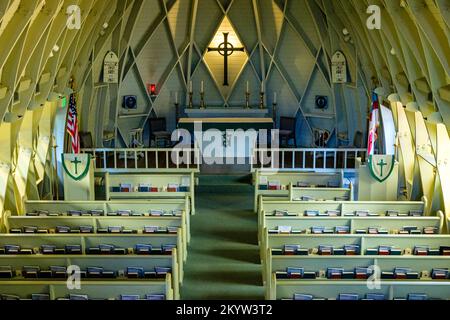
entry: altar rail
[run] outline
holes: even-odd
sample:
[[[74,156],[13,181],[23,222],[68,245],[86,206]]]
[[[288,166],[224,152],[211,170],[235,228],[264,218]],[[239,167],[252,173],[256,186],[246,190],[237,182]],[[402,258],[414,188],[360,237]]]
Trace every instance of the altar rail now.
[[[307,148],[293,149],[287,148],[283,149],[257,148],[254,152],[251,165],[253,172],[257,170],[298,171],[309,171],[313,170],[317,172],[343,169],[347,172],[351,172],[356,170],[356,158],[362,158],[364,162],[367,158],[367,149],[346,149],[342,148],[332,149]]]
[[[85,154],[91,154],[95,160],[95,172],[149,172],[161,172],[162,169],[166,172],[178,172],[189,171],[200,172],[200,153],[199,149],[193,148],[188,148],[180,150],[165,148],[157,148],[123,149],[115,148],[101,148],[97,149],[82,149],[81,152]],[[185,161],[182,161],[185,155]]]

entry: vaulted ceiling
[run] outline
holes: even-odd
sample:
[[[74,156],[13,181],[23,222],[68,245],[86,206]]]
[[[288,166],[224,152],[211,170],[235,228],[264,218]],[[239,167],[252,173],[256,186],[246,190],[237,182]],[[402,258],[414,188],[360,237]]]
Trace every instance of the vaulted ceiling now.
[[[147,118],[156,115],[168,116],[174,113],[173,104],[174,91],[185,97],[189,81],[205,80],[209,91],[209,100],[216,104],[230,104],[239,100],[244,81],[250,79],[252,90],[256,90],[261,80],[266,80],[271,91],[280,92],[280,113],[301,117],[307,132],[318,125],[336,129],[337,133],[344,131],[364,130],[370,91],[377,87],[383,87],[385,97],[396,92],[404,105],[415,102],[424,115],[441,118],[446,125],[450,126],[450,0],[163,0],[0,0],[0,119],[10,123],[21,118],[27,110],[33,109],[67,91],[70,78],[79,94],[83,130],[94,131],[94,139],[101,142],[103,131],[114,131],[127,144],[127,128],[143,126]],[[249,55],[248,63],[240,70],[241,75],[229,97],[223,95],[205,60],[205,52],[224,18],[228,18]],[[331,82],[330,58],[337,49],[343,51],[348,61],[350,83],[340,87]],[[105,85],[101,80],[103,58],[111,50],[118,54],[120,61],[120,83]],[[120,114],[121,96],[130,93],[137,94],[144,103],[138,114]],[[331,95],[333,108],[318,118],[309,102],[315,94]],[[381,7],[381,30],[369,30],[366,25],[369,4]],[[81,7],[81,26],[80,30],[68,28],[67,8],[73,5]],[[146,83],[157,83],[160,94],[155,98],[148,95]],[[267,105],[273,102],[268,94]]]

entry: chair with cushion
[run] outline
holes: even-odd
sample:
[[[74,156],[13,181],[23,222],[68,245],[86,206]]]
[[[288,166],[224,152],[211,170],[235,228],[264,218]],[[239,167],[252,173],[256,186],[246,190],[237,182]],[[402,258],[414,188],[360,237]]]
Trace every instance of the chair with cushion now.
[[[89,132],[79,132],[80,144],[80,148],[83,149],[90,149],[94,148],[92,134]]]
[[[297,145],[296,132],[296,118],[292,117],[280,117],[280,126],[279,130],[280,142],[280,146],[289,146],[289,141],[293,139],[294,141],[294,147],[298,146]]]
[[[150,141],[154,141],[156,146],[156,147],[160,147],[160,142],[162,145],[162,147],[166,147],[170,145],[171,139],[171,133],[167,131],[166,126],[166,119],[164,118],[154,118],[149,120],[150,130]]]

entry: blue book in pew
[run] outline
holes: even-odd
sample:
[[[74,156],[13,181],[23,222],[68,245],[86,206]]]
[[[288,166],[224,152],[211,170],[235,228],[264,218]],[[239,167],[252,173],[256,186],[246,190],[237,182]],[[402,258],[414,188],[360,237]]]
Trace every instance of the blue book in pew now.
[[[407,279],[407,275],[412,272],[412,269],[410,268],[397,267],[395,268],[394,269],[394,275],[395,279]]]
[[[335,228],[335,232],[338,234],[349,234],[350,232],[350,227],[348,226],[338,226]]]
[[[431,274],[432,279],[440,280],[444,280],[448,278],[449,276],[449,272],[448,268],[433,268]]]
[[[13,278],[13,271],[11,266],[0,266],[0,278],[5,279],[9,279]]]
[[[152,252],[152,245],[148,244],[137,244],[135,247],[135,253],[138,254],[151,254]]]
[[[38,232],[38,228],[34,226],[24,226],[23,228],[23,232],[27,234],[34,234]]]
[[[144,268],[140,267],[127,267],[127,269],[126,274],[128,278],[140,278],[144,277]]]
[[[86,234],[90,233],[94,233],[94,230],[93,226],[80,226],[80,233]]]
[[[50,269],[50,271],[53,277],[58,278],[65,278],[67,275],[67,268],[64,266],[51,266]]]
[[[110,226],[112,227],[108,227],[108,233],[117,234],[119,234],[123,232],[123,227],[121,226]]]
[[[355,271],[355,278],[359,280],[365,280],[367,279],[373,274],[373,270],[370,269],[366,267],[356,267],[354,273]]]
[[[284,249],[283,251],[284,255],[296,255],[301,248],[301,246],[299,245],[284,245]]]
[[[155,271],[157,275],[163,274],[164,275],[168,273],[171,273],[171,268],[169,267],[155,267]]]
[[[330,279],[342,279],[344,271],[344,269],[342,268],[328,268],[327,271],[327,278]]]
[[[57,226],[56,229],[56,233],[70,233],[71,229],[70,227],[66,226]]]
[[[333,255],[333,246],[329,245],[320,245],[318,251],[319,255]]]
[[[4,247],[6,255],[7,254],[9,254],[16,255],[20,253],[21,247],[17,245],[5,245]]]
[[[104,268],[100,267],[88,267],[87,270],[87,277],[90,278],[101,278],[103,274],[104,270]]]
[[[313,295],[305,294],[294,294],[294,295],[293,299],[297,301],[310,301],[314,299],[314,296]]]
[[[138,295],[120,295],[120,296],[119,300],[126,301],[135,301],[140,300],[140,296]]]
[[[407,295],[407,300],[416,301],[421,301],[428,300],[428,296],[427,294],[419,293],[411,293]]]
[[[314,234],[323,234],[325,229],[325,227],[312,227],[311,229],[311,233]]]
[[[384,294],[374,293],[369,293],[367,294],[366,295],[366,300],[370,300],[381,301],[386,300],[386,299]]]
[[[303,278],[304,272],[304,268],[292,267],[288,267],[287,270],[287,274],[288,278],[293,279],[299,279]]]
[[[68,213],[69,216],[74,216],[78,217],[82,216],[82,211],[78,210],[69,210]]]
[[[189,187],[185,186],[180,186],[179,188],[179,192],[189,192]]]
[[[176,245],[172,244],[164,244],[166,245],[162,245],[161,250],[162,248],[162,253],[165,254],[171,254],[174,248],[176,248]]]
[[[24,266],[22,270],[22,276],[25,278],[38,278],[40,270],[41,270],[39,266]]]
[[[319,210],[306,210],[305,212],[305,216],[308,217],[315,217],[319,216],[319,212],[320,214]]]
[[[81,254],[82,252],[82,250],[81,245],[66,245],[65,248],[66,253],[69,254]]]
[[[104,244],[100,244],[99,247],[100,253],[103,254],[112,254],[114,252],[115,246],[113,245]]]
[[[41,253],[44,254],[54,254],[56,249],[56,246],[52,245],[41,245]]]
[[[113,186],[111,189],[111,191],[117,193],[121,192],[121,187],[119,186]]]
[[[49,301],[50,299],[50,295],[48,294],[32,294],[31,296],[31,300],[36,301]]]
[[[259,190],[263,191],[267,191],[268,189],[268,185],[266,185],[262,184],[264,185],[259,185]]]
[[[89,213],[93,216],[104,216],[104,211],[100,209],[96,209],[94,210],[90,210]]]
[[[22,299],[19,296],[7,294],[1,294],[0,296],[0,300],[9,301],[17,301]]]
[[[155,301],[160,300],[166,300],[165,295],[163,294],[148,294],[146,295],[145,296],[145,300],[151,300]]]
[[[342,293],[341,295],[340,293],[337,300],[346,301],[355,301],[359,300],[359,295],[357,294],[350,294]]]
[[[418,217],[423,216],[423,211],[419,210],[410,210],[409,213],[410,216],[414,217]]]
[[[85,301],[89,300],[89,299],[88,295],[78,294],[70,294],[69,296],[69,300],[78,301]]]

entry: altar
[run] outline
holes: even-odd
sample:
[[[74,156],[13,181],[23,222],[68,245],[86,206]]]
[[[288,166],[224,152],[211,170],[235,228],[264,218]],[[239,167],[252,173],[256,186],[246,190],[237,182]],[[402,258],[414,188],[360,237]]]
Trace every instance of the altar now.
[[[261,117],[262,118],[248,117],[199,117],[195,118],[182,118],[179,120],[178,127],[180,129],[185,129],[192,133],[193,133],[196,125],[199,126],[201,125],[201,129],[203,132],[212,129],[216,129],[220,131],[232,130],[236,130],[240,129],[245,130],[253,129],[257,131],[263,129],[270,130],[274,128],[274,124],[273,119]]]
[[[200,149],[201,155],[201,171],[205,173],[249,172],[254,149],[258,145],[259,130],[267,129],[267,135],[270,136],[270,131],[275,126],[272,118],[261,118],[217,117],[215,118],[183,118],[179,120],[178,128],[189,131],[196,146]]]
[[[220,108],[214,107],[201,109],[199,108],[186,108],[185,111],[186,115],[190,118],[266,118],[269,114],[269,110],[266,108],[262,109],[258,108]]]

